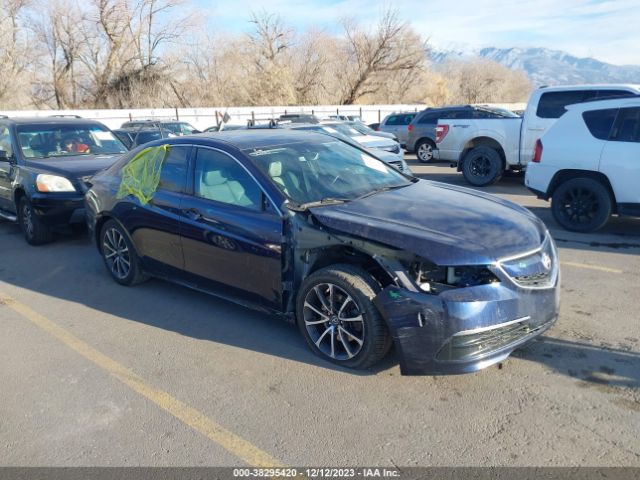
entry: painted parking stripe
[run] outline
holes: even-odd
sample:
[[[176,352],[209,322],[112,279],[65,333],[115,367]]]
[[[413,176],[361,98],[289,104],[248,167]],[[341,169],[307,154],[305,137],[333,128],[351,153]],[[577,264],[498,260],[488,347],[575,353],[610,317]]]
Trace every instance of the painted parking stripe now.
[[[245,462],[249,465],[257,467],[285,467],[282,463],[246,440],[220,425],[200,412],[162,390],[148,384],[139,376],[124,366],[95,349],[71,333],[27,306],[0,292],[0,307],[5,306],[17,313],[57,339],[103,370],[108,372],[137,393],[146,398],[194,430],[200,433]]]
[[[588,269],[605,272],[612,273],[620,274],[624,273],[623,270],[607,267],[596,265],[573,262],[560,261],[561,265],[572,267]]]

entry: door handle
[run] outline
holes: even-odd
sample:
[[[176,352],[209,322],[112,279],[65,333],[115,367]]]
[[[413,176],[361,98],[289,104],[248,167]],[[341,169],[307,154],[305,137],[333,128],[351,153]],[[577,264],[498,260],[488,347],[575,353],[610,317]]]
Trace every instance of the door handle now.
[[[203,217],[201,213],[198,209],[194,208],[191,208],[187,209],[183,209],[183,214],[190,219],[195,220],[201,220]]]

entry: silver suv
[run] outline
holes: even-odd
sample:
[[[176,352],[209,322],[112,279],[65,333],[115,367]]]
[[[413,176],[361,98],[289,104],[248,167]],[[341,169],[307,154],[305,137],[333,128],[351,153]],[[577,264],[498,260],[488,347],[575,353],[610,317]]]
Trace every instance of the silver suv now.
[[[386,116],[376,129],[378,131],[391,133],[395,135],[402,147],[406,145],[407,140],[408,126],[417,114],[417,112],[409,112],[407,113],[394,113]]]

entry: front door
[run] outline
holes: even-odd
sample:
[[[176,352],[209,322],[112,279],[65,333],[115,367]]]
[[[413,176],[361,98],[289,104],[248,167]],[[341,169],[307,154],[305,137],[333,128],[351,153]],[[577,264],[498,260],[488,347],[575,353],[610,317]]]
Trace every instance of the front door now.
[[[182,205],[183,226],[182,239],[186,272],[194,277],[204,288],[221,291],[232,296],[245,296],[249,301],[276,308],[280,307],[282,288],[282,219],[263,193],[256,181],[235,158],[221,151],[203,147],[195,148],[193,166],[193,196],[186,198]]]
[[[9,128],[4,125],[0,125],[0,151],[2,151],[2,158],[0,158],[0,210],[8,212],[15,213],[15,209],[13,205],[13,201],[12,178],[15,166],[15,161],[14,150]]]

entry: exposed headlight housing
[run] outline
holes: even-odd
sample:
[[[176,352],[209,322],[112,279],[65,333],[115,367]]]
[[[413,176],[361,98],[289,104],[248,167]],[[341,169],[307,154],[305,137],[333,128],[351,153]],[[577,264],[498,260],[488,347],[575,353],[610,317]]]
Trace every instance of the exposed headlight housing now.
[[[469,287],[500,282],[499,280],[487,266],[457,266],[443,267],[434,265],[427,262],[415,262],[412,267],[412,273],[421,290],[427,292],[437,294],[448,289]]]
[[[45,174],[39,174],[36,179],[36,187],[39,192],[75,192],[76,190],[69,179],[60,176]]]

